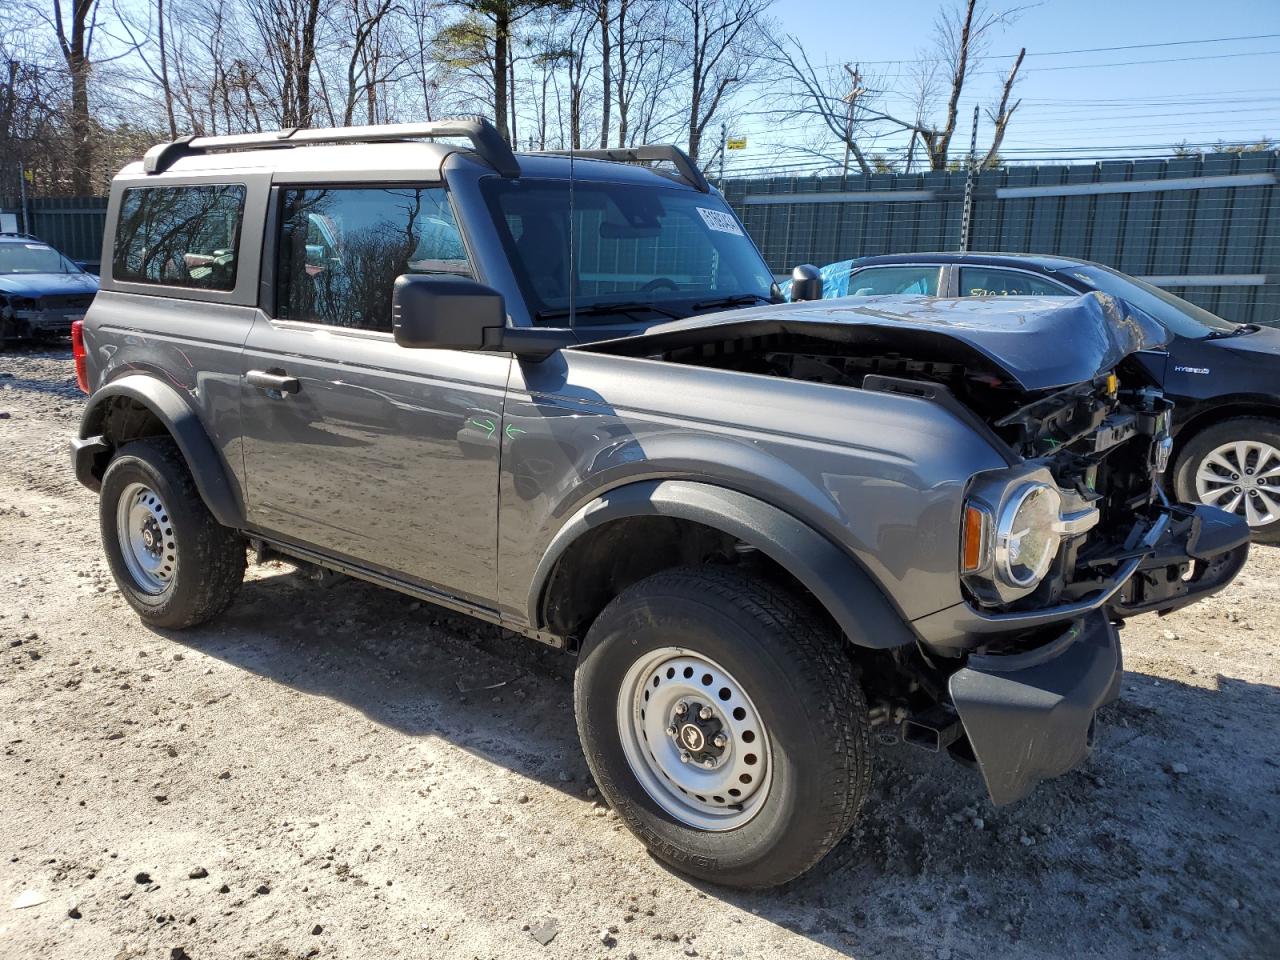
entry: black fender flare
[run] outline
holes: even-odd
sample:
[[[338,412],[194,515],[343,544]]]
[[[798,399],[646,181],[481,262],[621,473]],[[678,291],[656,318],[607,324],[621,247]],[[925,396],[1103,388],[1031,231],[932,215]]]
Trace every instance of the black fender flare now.
[[[82,417],[78,439],[72,441],[72,457],[77,479],[95,491],[100,487],[102,460],[113,448],[103,434],[104,420],[112,399],[122,397],[144,406],[155,415],[175,441],[191,472],[200,495],[217,521],[225,526],[239,528],[244,526],[244,512],[238,486],[233,485],[227,465],[192,406],[172,387],[147,374],[129,374],[104,385],[94,392]]]
[[[870,574],[852,557],[806,523],[775,506],[738,491],[702,482],[681,480],[656,480],[631,483],[605,492],[577,510],[556,532],[536,569],[529,598],[529,623],[542,625],[545,593],[555,566],[575,541],[589,530],[619,519],[643,516],[663,516],[692,521],[720,531],[757,549],[791,573],[824,607],[854,645],[872,649],[891,649],[917,642],[914,632]]]

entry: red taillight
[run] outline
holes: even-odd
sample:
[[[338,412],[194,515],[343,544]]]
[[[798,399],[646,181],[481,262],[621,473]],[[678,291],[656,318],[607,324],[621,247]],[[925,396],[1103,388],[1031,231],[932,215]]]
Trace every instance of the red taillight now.
[[[90,392],[87,369],[87,355],[84,343],[83,320],[77,320],[72,323],[71,332],[73,357],[77,383],[79,389],[86,393]]]

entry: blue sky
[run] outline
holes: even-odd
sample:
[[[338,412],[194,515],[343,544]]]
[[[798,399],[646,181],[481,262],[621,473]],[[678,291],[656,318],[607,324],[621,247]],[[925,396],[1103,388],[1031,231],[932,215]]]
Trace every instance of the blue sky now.
[[[1251,141],[1263,135],[1280,140],[1280,0],[1047,0],[1024,9],[1013,25],[996,32],[988,56],[966,88],[957,139],[966,151],[974,102],[990,107],[998,100],[1001,79],[1021,45],[1028,51],[1016,92],[1024,101],[1011,125],[1001,153],[1011,160],[1076,157],[1105,153],[1164,154],[1174,142]],[[890,3],[861,0],[780,0],[773,12],[803,42],[814,62],[859,62],[865,75],[887,90],[910,90],[910,63],[928,55],[939,0],[900,0]],[[766,150],[730,153],[731,165],[746,167],[765,160]],[[779,137],[757,123],[743,124],[761,147]],[[1075,53],[1067,51],[1161,43],[1180,45]],[[979,150],[989,138],[991,128],[984,115],[979,128]],[[890,93],[887,104],[907,111],[907,100]],[[1184,43],[1249,35],[1258,39]],[[1018,1],[991,0],[992,8],[1012,6]],[[887,137],[883,147],[902,143]]]

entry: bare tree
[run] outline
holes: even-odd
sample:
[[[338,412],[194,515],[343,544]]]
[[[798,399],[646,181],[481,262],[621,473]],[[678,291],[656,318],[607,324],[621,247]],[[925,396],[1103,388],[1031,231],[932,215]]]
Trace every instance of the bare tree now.
[[[868,86],[858,66],[846,63],[838,67],[816,68],[799,40],[793,36],[787,36],[771,43],[767,57],[776,68],[782,82],[773,98],[767,114],[785,122],[798,121],[802,127],[814,120],[821,124],[822,133],[840,145],[844,154],[843,167],[847,173],[849,159],[853,158],[863,176],[873,172],[863,150],[863,138],[875,136],[868,130],[865,114],[869,99]]]
[[[72,180],[74,193],[88,194],[93,158],[93,124],[90,112],[89,83],[92,65],[90,60],[96,24],[97,0],[71,0],[69,20],[65,17],[61,0],[53,0],[53,20],[59,45],[70,78],[71,96],[69,123],[73,161],[72,168]]]
[[[675,5],[684,14],[680,35],[684,46],[688,102],[688,154],[697,162],[705,132],[732,95],[751,80],[761,62],[768,30],[763,18],[770,0],[675,0]]]
[[[263,65],[268,71],[275,88],[272,92],[279,121],[284,127],[307,126],[313,121],[312,76],[317,53],[317,36],[322,0],[255,0],[247,6],[250,19],[257,29],[263,48]]]
[[[910,121],[886,112],[873,111],[868,115],[888,122],[907,132],[925,148],[931,171],[946,170],[959,115],[959,103],[968,79],[970,62],[978,57],[997,28],[1013,22],[1021,8],[991,12],[978,0],[964,0],[960,5],[943,9],[937,17],[936,59],[948,68],[946,104],[941,122],[923,120],[923,109]],[[1008,105],[1025,53],[1023,48],[1004,82],[999,112],[991,115],[997,124],[997,147],[1019,102]],[[936,71],[928,70],[921,77],[920,104],[930,101],[938,77]],[[994,160],[994,150],[989,152],[984,164]]]
[[[379,83],[383,81],[384,51],[382,36],[384,22],[394,7],[394,0],[347,0],[345,25],[351,44],[346,77],[347,94],[343,117],[343,125],[351,125],[358,101],[364,98],[366,105],[367,122],[371,124],[378,122],[376,101]]]

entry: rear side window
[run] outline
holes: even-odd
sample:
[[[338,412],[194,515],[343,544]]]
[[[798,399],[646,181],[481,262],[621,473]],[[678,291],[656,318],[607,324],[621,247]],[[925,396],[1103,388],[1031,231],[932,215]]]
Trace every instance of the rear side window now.
[[[1017,271],[978,267],[963,267],[960,271],[960,296],[1074,296],[1073,291],[1055,282]]]
[[[281,236],[278,244],[276,317],[349,328],[392,332],[391,303],[393,283],[402,274],[417,273],[471,276],[472,272],[458,228],[443,187],[356,188],[334,187],[282,190]]]
[[[941,267],[937,265],[874,267],[854,272],[847,281],[848,296],[891,295],[895,294],[937,296]]]
[[[113,274],[114,280],[227,292],[235,288],[238,250],[246,192],[244,185],[185,186],[126,189],[121,204],[113,252]]]

